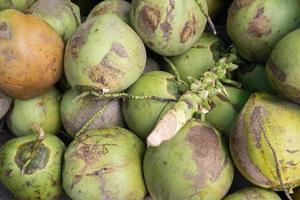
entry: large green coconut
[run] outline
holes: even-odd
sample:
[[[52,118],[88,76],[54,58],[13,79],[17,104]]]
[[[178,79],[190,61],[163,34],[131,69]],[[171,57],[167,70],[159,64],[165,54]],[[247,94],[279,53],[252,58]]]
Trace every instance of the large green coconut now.
[[[188,77],[191,76],[198,79],[209,69],[215,65],[215,60],[219,59],[221,55],[220,54],[225,48],[224,43],[217,37],[212,34],[208,33],[204,33],[196,43],[193,47],[183,54],[178,56],[171,57],[169,58],[174,65],[181,77],[184,81],[188,82]],[[172,69],[169,66],[168,71],[174,73]]]
[[[140,36],[147,46],[160,55],[169,56],[174,56],[182,54],[194,45],[202,34],[207,21],[196,0],[133,0],[132,3],[130,17],[132,26]],[[207,12],[207,4],[205,0],[199,0],[198,2],[202,5],[204,12]]]
[[[233,41],[238,51],[245,59],[253,61],[267,61],[272,49],[279,40],[288,33],[300,26],[300,0],[284,0],[286,1],[278,0],[234,0],[229,11],[229,14],[227,22],[227,31],[229,36]]]
[[[287,189],[294,188],[300,185],[300,136],[299,132],[300,126],[300,106],[296,104],[274,97],[268,94],[260,93],[255,93],[250,98],[238,118],[231,136],[230,141],[231,155],[238,169],[249,181],[258,186],[275,190],[283,190],[279,180],[278,170],[280,171],[280,175],[283,183]]]
[[[107,13],[114,13],[118,15],[125,23],[130,24],[130,8],[131,4],[128,2],[124,0],[104,0],[106,1],[102,1],[93,8],[90,12],[87,18],[88,19],[89,19],[95,16],[99,16],[103,15]]]
[[[61,36],[64,40],[66,42],[67,42],[77,28],[81,22],[80,17],[80,11],[79,7],[75,4],[74,4],[69,0],[39,0],[33,4],[30,9],[30,13],[31,12],[35,15],[40,17],[55,29]]]
[[[10,107],[11,103],[11,98],[5,94],[5,93],[0,90],[0,121],[1,119],[8,111]]]
[[[249,91],[254,92],[264,92],[268,93],[273,94],[275,93],[274,89],[271,86],[267,78],[266,71],[266,66],[262,64],[258,63],[248,63],[250,64],[243,65],[238,68],[238,70],[237,77],[239,82],[241,83],[243,88]]]
[[[155,100],[138,100],[131,99],[127,100],[124,100],[122,106],[123,114],[126,122],[130,130],[131,130],[142,139],[145,140],[146,138],[154,128],[156,123],[161,116],[175,104],[172,102],[163,102]],[[144,74],[128,89],[127,93],[140,96],[149,95],[172,99],[176,100],[179,96],[179,93],[176,80],[174,76],[166,72],[160,71],[153,71]]]
[[[146,194],[146,190],[143,178],[142,167],[142,160],[145,148],[144,145],[137,136],[123,128],[110,128],[108,129],[93,129],[78,137],[70,144],[64,156],[63,185],[66,192],[71,199],[76,200],[141,200]]]
[[[276,193],[271,190],[269,190],[257,187],[249,187],[251,188],[246,188],[236,192],[224,198],[223,200],[281,200],[281,199]]]
[[[80,91],[84,91],[92,89],[106,91],[113,93],[123,91],[136,81],[143,72],[146,62],[146,53],[145,48],[141,40],[135,32],[115,14],[108,13],[104,15],[91,18],[84,23],[77,29],[68,43],[65,52],[65,71],[67,79],[73,89]]]
[[[153,200],[181,200],[185,199],[194,200],[219,200],[223,198],[229,189],[233,178],[233,166],[224,143],[219,133],[213,128],[198,121],[192,119],[181,129],[173,139],[165,142],[158,147],[150,147],[146,152],[144,160],[144,174],[147,187]]]
[[[233,87],[226,87],[227,93],[228,91],[229,96],[228,100],[223,100],[218,97],[213,98],[214,104],[215,102],[215,107],[207,114],[206,118],[207,122],[211,123],[216,129],[229,136],[232,128],[235,122],[235,120],[238,114],[242,109],[244,105],[247,101],[250,95],[251,94],[247,91],[242,89],[238,89]]]
[[[121,102],[118,100],[96,100],[88,98],[84,98],[78,101],[74,101],[79,94],[71,89],[66,92],[62,99],[61,106],[61,117],[64,127],[69,135],[74,138],[77,132],[100,110],[105,106],[105,110],[98,116],[95,117],[92,123],[88,126],[86,130],[98,128],[105,128],[117,126],[121,127],[125,125],[124,124],[122,115],[121,110]]]
[[[36,134],[30,135],[12,139],[5,144],[0,148],[0,178],[3,183],[14,195],[17,199],[24,200],[33,200],[37,199],[44,200],[53,200],[58,199],[62,191],[61,177],[62,159],[65,148],[65,146],[55,135],[40,135],[38,139],[36,139]]]
[[[297,103],[300,103],[300,53],[299,55],[300,49],[300,28],[286,35],[282,40],[280,40],[277,44],[272,52],[267,64],[267,75],[268,79],[275,90],[284,97]]]
[[[0,10],[3,10],[11,8],[23,11],[24,10],[28,9],[36,0],[0,0]]]
[[[52,88],[47,92],[43,95],[34,98],[29,100],[24,100],[14,99],[14,104],[12,109],[8,116],[7,123],[11,131],[17,136],[22,136],[31,134],[36,131],[31,127],[35,124],[43,128],[46,134],[58,134],[61,127],[60,112],[60,100],[59,98],[61,94],[56,88]]]

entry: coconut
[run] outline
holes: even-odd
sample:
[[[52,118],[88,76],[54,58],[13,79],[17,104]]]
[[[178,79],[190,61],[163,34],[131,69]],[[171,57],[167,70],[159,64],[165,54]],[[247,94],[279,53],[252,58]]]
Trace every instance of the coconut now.
[[[202,5],[204,12],[207,12],[207,4],[205,0],[200,0],[196,2],[195,0],[133,0],[130,13],[131,24],[147,46],[155,52],[164,56],[175,56],[180,55],[192,47],[203,33],[207,21],[203,12],[198,4]]]
[[[268,61],[267,66],[267,76],[273,88],[280,94],[286,98],[300,104],[300,56],[298,52],[300,51],[300,28],[287,35],[281,40],[277,43]]]
[[[229,14],[227,22],[227,31],[229,36],[233,41],[235,46],[242,57],[248,60],[266,62],[272,49],[278,41],[288,33],[300,26],[300,4],[299,0],[289,0],[288,2],[280,0],[234,0],[229,11]]]
[[[184,126],[174,138],[161,144],[159,147],[151,147],[147,149],[144,160],[144,174],[147,187],[151,196],[155,200],[181,200],[185,199],[198,200],[219,200],[223,198],[229,189],[233,179],[233,166],[223,141],[219,133],[213,128],[196,120],[192,119]]]
[[[34,98],[29,100],[24,100],[14,99],[14,103],[13,107],[10,112],[7,119],[7,123],[10,130],[17,136],[22,136],[32,134],[36,131],[32,127],[34,124],[39,126],[44,129],[45,133],[50,134],[58,134],[61,127],[60,112],[60,100],[59,98],[61,94],[56,88],[52,88],[43,95]]]
[[[73,89],[78,91],[95,90],[109,91],[110,93],[120,92],[126,89],[136,81],[143,72],[146,62],[146,53],[144,45],[136,33],[115,14],[107,13],[106,15],[94,17],[88,20],[80,26],[69,41],[65,51],[65,71],[67,79]]]
[[[118,200],[141,200],[146,194],[146,190],[143,178],[142,167],[142,159],[145,148],[144,144],[139,139],[139,138],[129,131],[122,128],[110,128],[108,129],[93,129],[76,138],[69,146],[64,156],[63,185],[66,192],[71,199],[76,200],[96,199],[103,200],[109,199]]]
[[[35,134],[12,139],[5,144],[0,149],[0,178],[4,185],[13,193],[16,198],[21,200],[36,199],[58,199],[62,191],[61,177],[62,159],[65,147],[65,146],[55,135],[39,135],[37,139]]]
[[[9,95],[19,99],[29,99],[41,95],[53,86],[60,77],[62,73],[64,43],[63,41],[57,32],[45,22],[35,16],[26,15],[16,10],[8,9],[0,12],[0,66],[0,89]]]
[[[139,100],[129,99],[123,101],[122,107],[124,118],[130,130],[132,131],[142,139],[145,140],[146,138],[154,128],[156,123],[161,116],[174,105],[174,102],[163,102],[155,100]],[[167,98],[176,100],[179,96],[179,93],[176,80],[174,76],[166,72],[160,71],[153,71],[144,74],[128,89],[127,93],[134,95],[143,96],[143,95],[150,96],[157,96],[163,98]]]
[[[235,164],[243,176],[254,184],[258,186],[275,190],[284,190],[278,177],[280,177],[283,184],[286,189],[294,188],[300,185],[300,137],[299,133],[300,125],[300,106],[296,104],[274,97],[268,94],[260,93],[254,93],[249,99],[238,118],[230,138],[230,144],[231,154]]]
[[[87,97],[77,101],[74,101],[79,94],[70,88],[65,94],[62,99],[61,106],[61,117],[64,127],[69,135],[74,138],[77,132],[86,124],[88,120],[92,118],[98,110],[102,108],[103,105],[107,106],[103,112],[93,120],[93,122],[87,127],[86,131],[91,129],[102,128],[106,128],[118,126],[120,127],[124,126],[123,117],[121,111],[121,102],[118,100],[95,100]]]
[[[30,11],[34,15],[38,16],[41,18],[54,28],[60,35],[64,40],[66,42],[67,42],[77,28],[81,22],[80,17],[80,10],[78,6],[70,1],[71,0],[39,0],[31,6]]]

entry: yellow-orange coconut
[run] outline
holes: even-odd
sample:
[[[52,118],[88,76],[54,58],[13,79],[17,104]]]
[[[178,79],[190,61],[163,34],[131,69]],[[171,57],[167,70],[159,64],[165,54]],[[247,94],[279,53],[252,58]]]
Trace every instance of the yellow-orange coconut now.
[[[63,54],[64,45],[63,41],[57,32],[45,22],[34,16],[24,14],[16,10],[8,9],[0,12],[0,89],[2,90],[11,96],[21,99],[28,99],[42,94],[56,83],[62,74]]]

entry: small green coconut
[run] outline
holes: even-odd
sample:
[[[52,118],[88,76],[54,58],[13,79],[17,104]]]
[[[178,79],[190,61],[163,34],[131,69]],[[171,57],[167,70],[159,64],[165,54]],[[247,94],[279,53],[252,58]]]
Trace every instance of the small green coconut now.
[[[0,10],[3,10],[11,8],[16,9],[22,11],[23,11],[29,8],[36,0],[0,0]]]
[[[278,93],[286,98],[299,104],[300,102],[300,54],[299,56],[300,48],[300,28],[286,35],[282,40],[280,40],[277,44],[272,52],[267,64],[267,76],[272,86]]]
[[[22,136],[32,134],[36,131],[31,127],[35,124],[43,128],[44,132],[48,134],[58,134],[61,127],[60,112],[60,100],[59,98],[61,94],[56,88],[52,88],[47,92],[43,95],[34,98],[29,100],[24,100],[14,99],[13,107],[7,118],[7,123],[10,130],[17,136]]]
[[[123,101],[122,107],[124,118],[130,130],[132,131],[142,139],[145,140],[146,138],[154,128],[156,123],[161,116],[175,104],[172,102],[163,102],[155,100],[138,100],[131,99]],[[179,93],[176,80],[174,76],[166,72],[160,71],[153,71],[144,74],[128,89],[127,93],[140,96],[146,95],[172,99],[176,100],[179,96]]]
[[[104,128],[113,127],[117,126],[122,127],[124,126],[123,118],[121,110],[121,102],[118,100],[94,100],[87,97],[82,99],[78,101],[74,101],[79,94],[70,88],[65,94],[62,99],[61,104],[61,117],[63,125],[69,135],[74,138],[76,134],[87,122],[89,120],[100,110],[101,110],[103,106],[106,106],[104,111],[98,116],[96,116],[91,124],[87,127],[86,131],[91,129],[100,128]]]
[[[276,94],[274,90],[271,86],[267,78],[266,70],[266,66],[264,64],[256,63],[248,63],[250,64],[243,65],[238,68],[238,71],[237,76],[238,80],[242,85],[243,88],[249,91],[254,92],[263,92],[272,94]]]
[[[102,1],[93,8],[89,14],[87,18],[88,19],[89,19],[95,16],[99,16],[103,15],[107,13],[114,13],[118,15],[125,23],[130,24],[130,10],[131,4],[128,2],[124,0],[105,0],[103,1]]]
[[[12,101],[10,97],[5,94],[5,93],[0,90],[0,120],[2,119],[4,115],[8,112],[9,108],[10,108],[11,102]]]
[[[250,95],[251,94],[247,91],[242,89],[238,89],[233,87],[226,87],[226,89],[229,95],[229,99],[227,100],[223,100],[218,97],[213,98],[214,104],[215,102],[215,107],[208,113],[206,117],[206,121],[212,124],[216,129],[229,136],[232,128],[235,122],[236,118],[238,114],[246,103]]]
[[[192,0],[133,0],[130,13],[131,24],[147,46],[158,54],[165,56],[176,56],[182,54],[192,47],[203,33],[207,21],[203,12],[207,12],[207,4],[205,0],[197,0],[199,1]],[[201,4],[203,11],[201,9],[198,4]]]
[[[210,33],[204,33],[196,43],[193,47],[186,52],[179,56],[169,57],[169,58],[174,65],[182,79],[186,82],[189,82],[188,77],[190,76],[198,79],[208,70],[215,65],[215,60],[217,60],[221,57],[221,53],[225,50],[225,45],[222,40]],[[167,71],[174,73],[172,69],[168,67]]]
[[[146,62],[146,52],[143,43],[136,33],[124,22],[115,14],[107,13],[105,15],[94,17],[86,21],[77,29],[69,41],[65,51],[65,73],[68,81],[72,88],[78,91],[95,90],[100,90],[113,93],[122,91],[126,89],[136,81],[143,72]]]
[[[109,200],[141,200],[146,194],[146,189],[143,178],[142,165],[142,160],[145,148],[143,142],[136,136],[128,130],[121,128],[111,128],[107,129],[93,129],[76,138],[69,146],[64,157],[63,180],[63,184],[65,191],[72,200]]]
[[[284,190],[279,180],[280,176],[286,190],[300,186],[300,136],[299,132],[300,126],[300,106],[296,104],[274,97],[268,94],[260,93],[254,93],[250,98],[240,114],[233,129],[230,139],[230,147],[232,157],[236,166],[244,177],[254,184],[258,186],[275,190]],[[277,174],[279,170],[280,175]]]
[[[163,143],[158,147],[151,147],[147,149],[144,160],[144,174],[147,187],[153,200],[181,200],[185,199],[194,200],[219,200],[223,198],[229,189],[233,179],[233,166],[224,143],[219,133],[213,128],[196,120],[192,119],[185,125],[173,139]]]
[[[14,195],[17,199],[24,200],[32,200],[36,199],[47,200],[54,200],[58,199],[62,192],[61,176],[62,160],[63,154],[66,146],[55,136],[42,133],[38,137],[34,134],[13,139],[10,140],[0,148],[0,178],[2,182]]]
[[[227,31],[229,36],[233,41],[240,55],[246,59],[252,61],[258,61],[263,62],[267,61],[272,49],[278,41],[288,33],[300,26],[300,0],[288,0],[284,1],[280,0],[234,0],[229,11],[229,14],[227,22]]]
[[[71,0],[39,0],[33,4],[29,10],[32,14],[40,17],[41,18],[54,28],[61,36],[64,40],[66,43],[80,24],[81,23],[80,14],[80,10],[78,6],[70,1]]]
[[[249,187],[251,188],[246,188],[236,192],[224,198],[223,200],[281,200],[281,199],[276,193],[271,190],[261,188],[257,187]]]

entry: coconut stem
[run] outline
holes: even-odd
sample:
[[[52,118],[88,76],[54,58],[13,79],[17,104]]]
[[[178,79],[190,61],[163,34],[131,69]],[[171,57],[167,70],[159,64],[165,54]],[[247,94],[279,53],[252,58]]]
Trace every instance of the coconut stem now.
[[[205,10],[201,2],[198,1],[200,0],[195,0],[198,5],[200,8],[202,12],[205,16],[206,17],[210,27],[214,35],[217,35],[217,32],[215,28],[214,24],[211,19],[209,15]]]
[[[75,138],[79,136],[89,128],[91,124],[95,121],[95,119],[101,115],[108,107],[108,104],[110,103],[107,103],[103,105],[99,105],[97,110],[91,117],[81,128],[75,135]]]
[[[231,49],[229,53],[225,57],[220,59],[216,64],[216,65],[206,72],[204,74],[199,80],[192,77],[188,77],[191,83],[189,89],[178,101],[158,122],[155,128],[150,134],[147,139],[148,146],[159,146],[163,142],[173,138],[176,134],[184,125],[188,121],[197,113],[201,115],[201,119],[205,121],[205,115],[212,110],[214,104],[212,99],[217,96],[222,99],[228,99],[228,94],[222,82],[229,83],[236,86],[239,85],[237,82],[228,79],[229,73],[234,70],[239,66],[232,63],[239,58],[235,55],[235,51]]]
[[[97,100],[117,99],[124,99],[143,100],[155,100],[165,102],[175,102],[178,100],[174,98],[164,98],[156,96],[152,96],[148,95],[138,96],[130,94],[124,93],[113,93],[115,94],[107,93],[101,93],[94,91],[87,91],[89,92],[85,92],[75,98],[75,101],[79,101],[79,100],[88,96],[93,97]]]
[[[277,154],[274,147],[272,145],[267,135],[264,127],[262,123],[260,118],[258,116],[257,118],[259,122],[263,132],[264,138],[266,140],[267,144],[271,150],[272,153],[274,158],[275,163],[276,171],[280,184],[283,189],[286,196],[288,200],[293,200],[284,184],[282,179],[282,175],[280,169],[280,165]]]
[[[172,61],[166,57],[164,57],[164,59],[171,68],[175,75],[178,83],[179,90],[181,93],[185,93],[187,91],[188,85],[187,83],[182,80],[178,71],[174,64],[173,62],[172,64]]]

